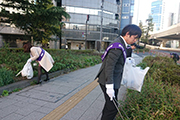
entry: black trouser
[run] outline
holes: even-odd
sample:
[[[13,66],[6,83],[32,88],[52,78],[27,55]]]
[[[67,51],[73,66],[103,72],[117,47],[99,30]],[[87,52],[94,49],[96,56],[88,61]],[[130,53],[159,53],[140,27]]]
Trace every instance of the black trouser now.
[[[110,101],[110,97],[107,95],[106,91],[106,87],[105,86],[100,84],[100,86],[104,94],[105,100],[105,104],[103,109],[102,114],[101,120],[113,120],[115,117],[118,111],[116,107],[117,106],[115,106],[113,101]],[[114,89],[115,93],[115,98],[117,101],[118,89]]]
[[[46,80],[50,79],[49,78],[48,73],[43,67],[39,65],[38,68],[38,82],[40,82],[42,74],[42,68],[45,72],[46,76]]]

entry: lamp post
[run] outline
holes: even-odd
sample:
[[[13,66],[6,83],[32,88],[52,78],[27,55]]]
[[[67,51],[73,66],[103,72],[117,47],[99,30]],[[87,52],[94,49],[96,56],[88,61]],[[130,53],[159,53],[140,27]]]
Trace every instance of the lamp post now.
[[[87,23],[89,20],[90,16],[88,15],[87,15],[86,23],[86,27],[85,34],[86,32],[85,37],[86,35],[85,40],[85,50],[87,47]]]
[[[101,3],[101,21],[100,34],[100,41],[99,52],[101,52],[101,48],[102,36],[102,31],[103,19],[103,10],[104,0],[102,0]]]
[[[62,42],[62,38],[60,37],[62,37],[60,32],[59,37],[59,49],[63,48],[61,46]],[[62,6],[62,0],[58,0],[60,1],[57,1],[57,6],[63,7]],[[59,28],[60,26],[60,31],[62,29],[60,25]],[[60,19],[60,22],[62,22],[62,19]]]

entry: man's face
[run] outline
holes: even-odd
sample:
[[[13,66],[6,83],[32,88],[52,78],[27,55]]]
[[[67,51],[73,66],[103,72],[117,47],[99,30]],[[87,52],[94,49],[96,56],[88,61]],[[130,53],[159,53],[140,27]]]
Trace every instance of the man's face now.
[[[138,38],[138,35],[130,35],[132,36],[128,35],[126,39],[128,40],[126,40],[127,44],[132,44],[136,42]]]

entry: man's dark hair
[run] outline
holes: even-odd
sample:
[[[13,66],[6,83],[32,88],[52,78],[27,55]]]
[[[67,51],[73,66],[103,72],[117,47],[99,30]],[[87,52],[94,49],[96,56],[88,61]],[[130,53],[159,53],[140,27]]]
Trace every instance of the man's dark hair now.
[[[121,36],[125,36],[128,31],[130,36],[133,35],[138,35],[138,38],[140,38],[142,33],[141,29],[136,25],[132,24],[128,24],[130,25],[125,26],[122,31]]]

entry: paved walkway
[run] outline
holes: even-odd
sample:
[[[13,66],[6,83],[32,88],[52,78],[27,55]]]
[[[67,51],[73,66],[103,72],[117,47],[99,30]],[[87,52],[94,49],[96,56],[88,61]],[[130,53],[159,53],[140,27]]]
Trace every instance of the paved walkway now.
[[[100,120],[101,113],[104,103],[104,97],[100,88],[96,81],[94,79],[99,69],[101,64],[92,67],[90,67],[83,69],[77,70],[68,74],[65,74],[55,78],[51,79],[51,80],[40,85],[36,85],[28,87],[18,92],[13,93],[8,96],[0,98],[0,120]],[[122,87],[121,86],[119,94],[119,99],[124,100],[126,92],[126,88]],[[142,59],[142,58],[133,53],[133,57],[138,64]]]

